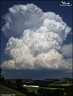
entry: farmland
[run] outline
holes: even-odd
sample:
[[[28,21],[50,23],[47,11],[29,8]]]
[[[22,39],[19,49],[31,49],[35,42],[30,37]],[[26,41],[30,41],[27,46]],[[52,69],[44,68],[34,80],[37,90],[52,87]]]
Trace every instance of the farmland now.
[[[2,85],[0,85],[1,88],[0,93],[1,94],[15,94],[15,96],[28,96],[19,92],[9,88]],[[58,88],[51,88],[41,87],[39,88],[27,87],[27,90],[30,92],[38,93],[38,89],[42,89],[40,88],[47,89],[56,90]],[[65,91],[64,96],[67,96],[67,93]],[[61,89],[61,88],[60,87],[60,89]]]
[[[1,86],[0,84],[1,89],[0,94],[17,94],[14,96],[73,96],[72,92],[73,88],[72,83],[72,79],[62,78],[64,79],[52,79],[38,80],[23,79],[6,79],[1,81]],[[36,85],[36,86],[40,86],[38,87],[32,87]],[[26,86],[23,86],[24,83]]]

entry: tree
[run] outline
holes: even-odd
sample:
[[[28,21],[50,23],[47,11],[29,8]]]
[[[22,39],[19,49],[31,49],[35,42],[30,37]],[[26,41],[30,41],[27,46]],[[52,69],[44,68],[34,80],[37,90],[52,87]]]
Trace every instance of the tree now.
[[[25,88],[23,88],[22,83],[23,85],[22,79],[17,79],[16,82],[16,86],[17,90],[24,94],[26,94],[26,96],[29,96],[29,93],[27,89]]]
[[[54,95],[55,96],[64,96],[64,91],[61,89],[57,89],[53,91]]]
[[[0,81],[4,81],[4,77],[2,75],[2,70],[0,65]]]
[[[20,79],[16,79],[16,88],[20,90],[23,88],[22,85],[22,80]]]
[[[73,85],[65,87],[65,91],[66,91],[68,96],[73,96]]]

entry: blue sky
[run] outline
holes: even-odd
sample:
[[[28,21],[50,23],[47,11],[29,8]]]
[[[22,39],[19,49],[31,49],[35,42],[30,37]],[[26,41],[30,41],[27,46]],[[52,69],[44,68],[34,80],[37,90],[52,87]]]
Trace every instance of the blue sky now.
[[[48,1],[42,0],[44,1],[40,0],[42,1],[33,1],[35,0],[31,1],[32,0],[28,1],[15,1],[11,0],[13,1],[9,1],[5,0],[7,1],[1,1],[1,16],[2,18],[8,11],[8,9],[14,5],[22,4],[22,5],[24,4],[25,6],[28,2],[28,4],[32,3],[34,4],[43,10],[43,12],[48,12],[50,11],[56,13],[54,14],[59,14],[60,17],[62,17],[62,19],[72,30],[72,6],[60,6],[61,2],[62,1]],[[23,69],[25,70],[21,69],[20,70],[14,69],[3,69],[3,76],[6,78],[25,78],[38,79],[51,78],[49,77],[56,78],[67,77],[71,77],[72,75],[71,71],[70,73],[69,71],[71,70],[65,71],[68,69],[65,69],[65,70],[61,68],[59,69],[47,69],[43,68],[45,69],[41,68],[43,69],[36,69],[38,70],[32,69]],[[1,64],[5,61],[9,60],[10,58],[11,60],[11,57],[5,54],[4,50],[5,50],[7,42],[8,42],[8,38],[6,37],[2,31],[1,32]],[[64,40],[62,45],[67,45],[72,44],[72,31],[67,35],[66,40]],[[1,17],[1,28],[3,25],[4,27],[5,22]],[[63,54],[63,58],[67,58],[65,59],[70,58],[72,59],[71,55],[70,57],[68,56],[69,57],[64,57],[66,55],[64,54]],[[72,1],[68,1],[71,3],[72,5]],[[67,0],[66,2],[68,2]]]

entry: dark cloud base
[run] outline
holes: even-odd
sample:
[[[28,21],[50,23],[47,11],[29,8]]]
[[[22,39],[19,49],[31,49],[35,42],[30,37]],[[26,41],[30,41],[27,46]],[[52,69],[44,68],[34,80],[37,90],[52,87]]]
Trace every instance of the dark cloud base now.
[[[61,78],[68,77],[72,78],[72,76],[71,72],[68,72],[65,70],[60,69],[62,70],[51,70],[53,69],[49,70],[51,69],[45,70],[47,69],[37,70],[13,70],[9,69],[11,70],[3,70],[3,74],[4,78],[13,79],[21,78],[22,79],[40,79],[53,78]]]

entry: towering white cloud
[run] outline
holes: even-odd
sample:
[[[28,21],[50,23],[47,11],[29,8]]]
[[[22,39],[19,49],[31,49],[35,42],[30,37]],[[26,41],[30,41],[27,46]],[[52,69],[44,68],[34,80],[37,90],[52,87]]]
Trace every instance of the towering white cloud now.
[[[67,62],[70,62],[72,60],[68,60],[70,61],[63,59],[63,55],[61,55],[58,51],[61,47],[63,43],[64,39],[66,39],[67,35],[71,30],[71,28],[63,21],[61,17],[53,12],[43,12],[40,8],[33,4],[28,4],[26,5],[14,5],[13,7],[9,8],[9,12],[5,15],[4,20],[5,18],[6,23],[2,28],[3,33],[4,31],[5,36],[9,38],[9,40],[6,47],[5,52],[7,54],[10,56],[11,56],[12,60],[10,60],[3,62],[2,67],[11,68],[11,67],[17,69],[32,69],[49,68],[55,69],[62,68],[71,69],[71,65],[70,65],[69,66]]]

